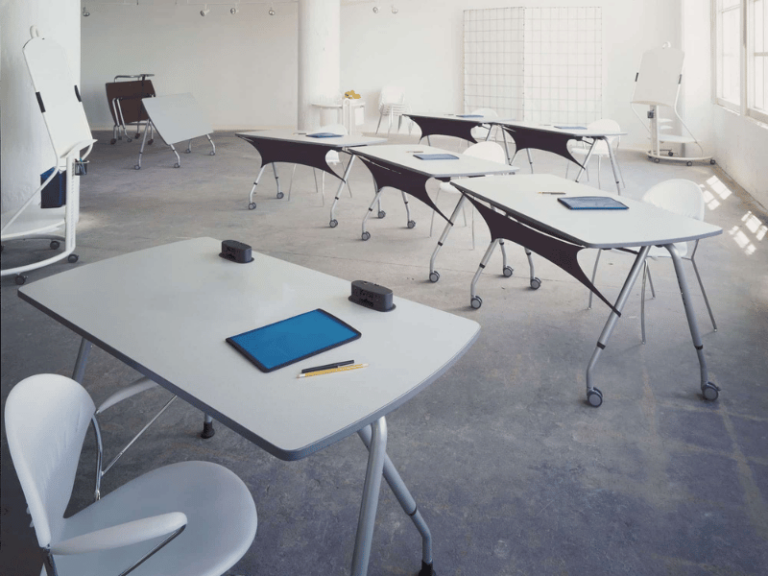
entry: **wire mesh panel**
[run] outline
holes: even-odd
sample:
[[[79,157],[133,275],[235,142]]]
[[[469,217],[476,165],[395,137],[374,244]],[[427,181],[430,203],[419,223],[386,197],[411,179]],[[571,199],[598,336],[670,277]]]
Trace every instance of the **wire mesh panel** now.
[[[465,113],[478,108],[494,108],[502,117],[545,123],[586,124],[602,116],[602,16],[600,7],[555,8],[509,8],[470,10],[464,11],[464,99]]]

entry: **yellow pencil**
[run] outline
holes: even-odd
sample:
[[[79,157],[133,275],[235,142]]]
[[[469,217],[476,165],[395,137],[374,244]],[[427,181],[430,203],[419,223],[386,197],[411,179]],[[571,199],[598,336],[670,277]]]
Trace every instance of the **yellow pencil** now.
[[[335,368],[300,374],[296,377],[301,378],[334,373],[363,368],[368,366],[367,362],[362,364],[343,366]]]

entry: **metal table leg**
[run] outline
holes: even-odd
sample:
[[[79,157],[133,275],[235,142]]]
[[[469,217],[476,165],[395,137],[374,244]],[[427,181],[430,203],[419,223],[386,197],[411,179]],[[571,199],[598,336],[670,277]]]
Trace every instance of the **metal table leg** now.
[[[593,139],[590,147],[582,165],[575,179],[575,182],[579,182],[580,177],[585,171],[593,152],[597,139]]]
[[[530,148],[526,148],[526,151],[528,159],[530,165],[530,169],[532,174],[534,173],[532,157],[531,155]]]
[[[432,537],[429,528],[418,510],[415,500],[410,493],[386,452],[384,456],[383,473],[384,477],[405,513],[409,516],[422,537],[422,568],[418,576],[433,576]],[[358,432],[361,439],[369,450],[371,445],[371,427],[368,426]]]
[[[145,129],[139,154],[138,161],[138,162],[134,167],[135,170],[140,170],[141,168],[141,162],[146,142],[147,142],[147,136],[148,130]],[[151,122],[150,125],[152,125]]]
[[[709,382],[706,362],[703,351],[703,343],[701,339],[692,305],[688,286],[682,261],[673,243],[664,246],[669,252],[673,262],[679,285],[689,327],[694,346],[697,352],[700,368],[700,385],[702,393],[705,399],[713,401],[717,399],[719,395],[720,388],[713,383]]]
[[[248,207],[250,211],[256,208],[256,204],[253,200],[254,195],[259,181],[266,167],[265,165],[262,165],[258,174],[254,182],[251,190],[249,194],[249,203]]]
[[[476,272],[473,278],[470,291],[471,293],[471,307],[478,310],[482,304],[482,300],[476,293],[476,285],[483,270],[487,264],[496,246],[500,240],[496,239],[490,243]]]
[[[206,414],[204,416],[204,424],[203,429],[200,435],[202,439],[209,439],[215,435],[215,431],[213,427],[213,419],[210,415]]]
[[[339,224],[335,217],[335,209],[338,203],[343,188],[346,183],[353,164],[356,158],[355,154],[352,154],[343,175],[333,202],[331,207],[330,216],[330,220],[329,227],[334,228]]]
[[[438,253],[446,241],[455,222],[466,201],[466,197],[462,194],[443,231],[432,254],[430,261],[430,267],[429,280],[435,284],[440,278],[439,272],[435,270],[435,264]]]
[[[82,384],[84,378],[84,374],[87,362],[88,356],[92,346],[92,343],[84,338],[82,337],[73,373],[72,379]]]
[[[603,349],[604,350],[627,299],[643,266],[651,246],[643,246],[640,250],[622,288],[615,305],[615,310],[611,310],[607,321],[599,338],[587,368],[586,375],[587,401],[592,407],[598,407],[602,404],[603,398],[602,392],[597,388],[592,385],[592,372]]]
[[[180,161],[180,157],[173,144],[169,144],[170,147],[176,156],[177,160],[176,164],[173,166],[176,168],[180,168],[181,164]]]
[[[405,205],[407,217],[407,225],[408,229],[412,229],[416,226],[416,222],[410,218],[410,211],[407,198],[406,193],[401,191],[402,198]]]
[[[352,576],[366,576],[370,557],[371,547],[384,464],[387,439],[387,427],[385,418],[381,417],[370,426],[372,430],[368,461],[353,555],[352,568]]]
[[[276,163],[273,162],[272,165],[274,175],[276,183],[277,189],[276,199],[281,199],[285,196],[281,190],[278,173],[277,172],[276,167]]]
[[[206,137],[211,145],[212,147],[212,151],[208,154],[214,157],[216,153],[215,146],[215,145],[213,141],[210,136],[211,135],[206,135]]]
[[[617,161],[616,161],[613,150],[607,138],[604,141],[608,149],[609,157],[617,189],[619,195],[621,195],[621,187],[620,178]]]
[[[371,237],[370,233],[366,229],[366,223],[368,219],[373,211],[373,208],[376,203],[379,202],[381,194],[382,194],[383,188],[380,188],[376,193],[373,200],[370,205],[364,217],[362,224],[362,240],[367,241]]]

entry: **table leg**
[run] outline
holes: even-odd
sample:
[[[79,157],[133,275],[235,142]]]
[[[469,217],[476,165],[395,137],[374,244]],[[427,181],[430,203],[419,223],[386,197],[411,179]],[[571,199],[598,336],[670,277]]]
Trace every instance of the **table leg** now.
[[[575,182],[579,182],[579,179],[586,169],[586,166],[588,166],[589,161],[591,158],[597,139],[593,139],[590,147],[582,165],[576,177]]]
[[[531,171],[532,175],[534,173],[532,157],[530,150],[530,148],[526,148],[526,151],[528,159],[530,166]]]
[[[430,576],[434,574],[432,567],[433,562],[432,555],[432,537],[428,526],[421,515],[413,498],[386,452],[384,456],[383,473],[384,477],[404,511],[411,519],[422,538],[422,569],[418,576]],[[371,443],[371,427],[367,426],[357,433],[369,450]]]
[[[177,159],[177,161],[175,165],[174,163],[174,168],[180,168],[181,164],[180,161],[180,157],[173,144],[169,144],[169,145],[171,149],[174,153]]]
[[[466,197],[462,194],[443,231],[432,254],[430,261],[430,267],[429,280],[435,284],[440,278],[439,272],[435,270],[435,264],[438,253],[446,241],[455,222],[466,201]]]
[[[254,182],[251,190],[249,194],[249,203],[248,207],[250,211],[256,208],[256,204],[253,200],[254,195],[260,179],[266,167],[265,165],[262,165],[258,174]]]
[[[401,191],[402,198],[405,205],[407,216],[407,226],[410,230],[415,227],[416,223],[415,221],[411,219],[410,214],[410,209],[409,209],[407,197],[405,193]]]
[[[618,165],[614,155],[614,152],[610,143],[607,139],[603,139],[608,149],[609,157],[617,189],[619,195],[621,195],[621,186]]]
[[[213,427],[213,419],[209,414],[204,414],[204,424],[203,429],[200,435],[204,439],[209,439],[215,435],[215,431]]]
[[[277,163],[273,162],[272,167],[276,183],[277,191],[276,198],[281,200],[284,196],[283,192],[281,190],[278,173],[277,172],[276,168],[276,164]]]
[[[383,189],[383,188],[378,190],[365,215],[362,224],[362,240],[367,241],[371,237],[370,233],[366,231],[366,223],[374,208],[373,208],[376,203],[379,202]]]
[[[339,224],[335,217],[335,209],[344,186],[347,182],[347,180],[356,156],[352,153],[349,163],[348,163],[343,175],[333,202],[331,207],[330,216],[330,220],[329,227],[334,228]]]
[[[353,555],[352,568],[352,576],[366,576],[370,557],[371,547],[379,496],[385,456],[387,439],[387,427],[385,418],[382,417],[370,425],[372,430],[368,461]]]
[[[611,310],[607,321],[599,338],[587,368],[586,375],[587,401],[592,407],[598,407],[602,404],[603,398],[602,392],[597,388],[592,386],[592,372],[603,349],[604,350],[627,299],[643,266],[651,246],[643,246],[638,253],[634,263],[621,290],[613,310]]]
[[[212,151],[208,154],[214,157],[216,153],[215,146],[215,145],[213,141],[210,136],[211,135],[206,135],[206,137],[211,145],[212,147]]]
[[[508,147],[508,144],[506,136],[507,132],[503,129],[502,128],[502,133],[504,145],[504,149],[507,160],[507,164],[510,165],[512,164],[512,158],[510,158]]]
[[[72,379],[82,384],[84,378],[84,374],[87,362],[88,356],[92,346],[91,342],[82,337],[73,373]]]
[[[490,258],[496,246],[500,240],[496,239],[490,243],[476,272],[473,278],[470,291],[471,293],[471,307],[478,310],[482,304],[482,300],[476,293],[476,285],[482,272]]]
[[[149,130],[145,129],[140,150],[138,159],[138,163],[134,166],[134,169],[139,170],[141,169],[141,162],[146,142],[147,142],[147,135],[148,131]]]
[[[703,351],[703,343],[700,335],[691,301],[689,290],[682,261],[673,243],[665,246],[671,256],[677,277],[680,290],[693,343],[697,353],[700,366],[700,385],[703,396],[707,400],[716,400],[719,395],[720,388],[713,383],[709,382],[706,362]]]

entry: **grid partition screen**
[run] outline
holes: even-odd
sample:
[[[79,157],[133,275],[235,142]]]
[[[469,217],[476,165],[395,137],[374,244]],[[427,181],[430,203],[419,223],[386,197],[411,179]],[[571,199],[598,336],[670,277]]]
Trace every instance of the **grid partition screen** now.
[[[544,8],[515,7],[464,11],[464,99],[465,113],[482,108],[493,108],[501,117],[545,123],[565,123],[584,124],[600,118],[602,114],[602,17],[600,7]]]

